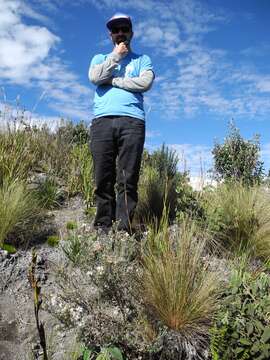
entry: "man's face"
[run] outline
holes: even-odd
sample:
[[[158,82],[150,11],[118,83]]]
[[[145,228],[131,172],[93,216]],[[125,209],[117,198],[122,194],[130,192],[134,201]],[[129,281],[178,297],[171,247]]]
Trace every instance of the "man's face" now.
[[[113,26],[113,27],[110,33],[113,44],[118,44],[122,42],[126,42],[129,44],[132,38],[133,34],[133,33],[130,27],[127,23],[123,22],[124,23],[117,23],[117,25]]]

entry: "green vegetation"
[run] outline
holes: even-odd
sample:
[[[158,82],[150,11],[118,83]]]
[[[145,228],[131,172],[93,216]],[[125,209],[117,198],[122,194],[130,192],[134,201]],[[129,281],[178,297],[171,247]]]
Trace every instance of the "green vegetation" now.
[[[17,232],[21,231],[23,227],[29,227],[32,219],[38,214],[37,204],[34,196],[31,192],[27,190],[25,183],[19,180],[10,180],[3,179],[2,184],[0,188],[0,246],[2,246],[9,236]]]
[[[202,354],[202,349],[210,348],[213,360],[268,359],[270,355],[269,293],[270,285],[269,270],[261,271],[270,260],[270,197],[268,183],[263,181],[263,165],[259,158],[259,138],[246,141],[235,127],[231,126],[229,134],[222,144],[214,144],[214,172],[218,183],[216,187],[202,189],[199,193],[193,190],[189,183],[189,174],[178,172],[178,158],[176,152],[164,145],[152,153],[144,152],[139,185],[139,200],[134,221],[141,225],[146,232],[141,234],[141,241],[113,229],[107,236],[86,230],[73,220],[66,223],[67,234],[57,251],[64,253],[65,263],[63,269],[57,269],[56,284],[60,289],[59,298],[62,303],[56,316],[66,325],[78,327],[76,320],[76,311],[82,311],[85,321],[81,324],[78,339],[84,346],[70,351],[66,359],[119,360],[126,358],[147,358],[173,359],[192,350],[194,354]],[[0,248],[12,254],[23,245],[27,246],[40,225],[42,218],[53,216],[72,196],[80,195],[84,200],[86,214],[92,217],[95,211],[93,168],[92,158],[88,147],[89,133],[84,123],[64,123],[53,133],[46,128],[14,127],[0,133]],[[226,270],[231,259],[240,260],[244,255],[246,262],[234,272],[230,281],[220,283],[214,264],[224,261]],[[57,246],[60,240],[55,230],[45,234],[42,240],[51,246]],[[179,339],[164,349],[172,338]],[[170,349],[177,352],[166,353]]]
[[[208,225],[216,241],[222,249],[228,250],[239,255],[246,252],[252,256],[268,259],[270,255],[270,195],[266,190],[258,186],[250,187],[245,186],[240,182],[235,183],[221,184],[215,190],[211,190],[205,193],[204,198],[204,208]]]
[[[187,218],[183,220],[181,225],[173,235],[169,230],[167,219],[163,217],[160,227],[151,231],[149,237],[143,257],[143,298],[147,301],[146,306],[152,309],[151,312],[169,328],[193,336],[199,333],[205,333],[210,323],[217,304],[216,296],[218,284],[215,274],[207,270],[202,261],[203,254],[209,239],[207,234],[197,227],[194,221]]]
[[[66,224],[66,229],[69,230],[74,230],[78,228],[78,226],[76,222],[74,221],[68,221]]]
[[[241,359],[270,359],[270,321],[269,317],[270,307],[270,280],[269,275],[264,272],[251,273],[241,270],[235,270],[228,286],[224,292],[222,300],[222,306],[216,318],[215,324],[211,330],[212,335],[211,344],[211,351],[214,360]]]
[[[60,240],[59,236],[56,235],[52,235],[47,238],[47,242],[49,246],[54,247],[58,245]]]
[[[60,189],[55,178],[51,177],[47,177],[43,183],[41,183],[36,191],[37,198],[41,206],[46,209],[52,209],[60,207],[64,199],[64,191]]]
[[[218,180],[242,181],[245,185],[252,185],[261,183],[263,178],[263,164],[259,159],[260,150],[259,137],[255,136],[253,140],[244,140],[233,123],[230,126],[230,132],[223,144],[216,143],[212,151],[214,158],[214,172]]]
[[[139,202],[136,211],[136,216],[139,222],[150,224],[154,221],[159,222],[162,216],[164,203],[169,212],[169,218],[171,221],[175,218],[176,212],[177,197],[176,188],[179,181],[179,174],[177,170],[178,158],[175,151],[171,150],[163,144],[161,148],[155,151],[150,155],[145,151],[144,155],[142,171],[139,184]]]
[[[93,165],[93,163],[88,144],[82,144],[73,146],[70,155],[70,166],[68,178],[68,192],[72,195],[79,193],[83,194],[85,201],[87,210],[93,205],[94,193]]]

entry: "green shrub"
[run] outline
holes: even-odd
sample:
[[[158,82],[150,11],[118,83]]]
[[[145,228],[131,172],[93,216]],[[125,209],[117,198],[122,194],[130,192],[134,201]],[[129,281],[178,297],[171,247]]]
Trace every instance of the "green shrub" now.
[[[89,130],[87,129],[87,125],[83,122],[82,121],[76,124],[75,124],[70,121],[65,121],[58,129],[56,133],[57,136],[62,138],[66,143],[74,145],[81,145],[86,144],[89,142],[90,138]]]
[[[248,185],[258,184],[262,182],[263,174],[263,163],[259,161],[260,151],[259,136],[255,136],[253,140],[246,140],[242,138],[239,131],[234,124],[230,124],[230,132],[223,144],[216,143],[212,151],[214,158],[214,171],[217,179],[220,180],[240,181]]]
[[[204,206],[208,227],[212,232],[216,241],[224,248],[234,253],[248,252],[251,256],[256,256],[266,258],[270,257],[270,195],[263,188],[257,187],[250,188],[238,182],[235,183],[225,184],[219,185],[216,189],[206,192],[204,198]]]
[[[219,312],[214,326],[211,331],[211,352],[214,360],[241,359],[270,359],[270,320],[269,316],[270,310],[270,276],[263,272],[262,273],[252,274],[245,272],[235,271],[228,287],[224,293],[220,312]]]
[[[189,183],[188,173],[177,174],[176,193],[177,197],[176,208],[176,214],[177,220],[181,222],[184,217],[188,216],[191,218],[196,219],[200,221],[205,221],[205,213],[202,205],[201,204],[201,197],[200,193],[194,190]]]

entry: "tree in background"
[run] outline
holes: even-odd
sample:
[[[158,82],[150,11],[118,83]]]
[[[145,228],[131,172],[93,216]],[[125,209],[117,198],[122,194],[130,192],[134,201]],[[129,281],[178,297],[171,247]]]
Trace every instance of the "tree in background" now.
[[[264,173],[263,162],[259,160],[260,152],[259,136],[256,134],[252,140],[245,140],[240,134],[239,130],[235,127],[234,123],[230,123],[230,131],[223,144],[215,143],[212,153],[214,157],[214,171],[216,179],[228,181],[232,180],[241,181],[245,184],[248,185],[260,184],[262,182]]]

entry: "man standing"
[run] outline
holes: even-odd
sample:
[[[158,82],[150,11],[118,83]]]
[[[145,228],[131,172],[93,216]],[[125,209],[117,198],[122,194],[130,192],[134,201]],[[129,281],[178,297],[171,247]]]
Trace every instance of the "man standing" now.
[[[138,199],[137,186],[145,137],[145,114],[143,106],[143,92],[149,90],[154,78],[154,74],[150,58],[148,56],[135,54],[131,49],[130,44],[133,35],[131,18],[123,14],[116,14],[106,23],[114,46],[112,53],[106,55],[98,54],[92,59],[89,70],[89,80],[97,86],[94,101],[94,118],[91,125],[90,146],[93,158],[96,188],[95,192],[97,208],[94,227],[108,231],[114,220],[119,222],[118,229],[127,231],[131,233],[131,222]],[[117,199],[115,195],[115,184],[117,184]]]

